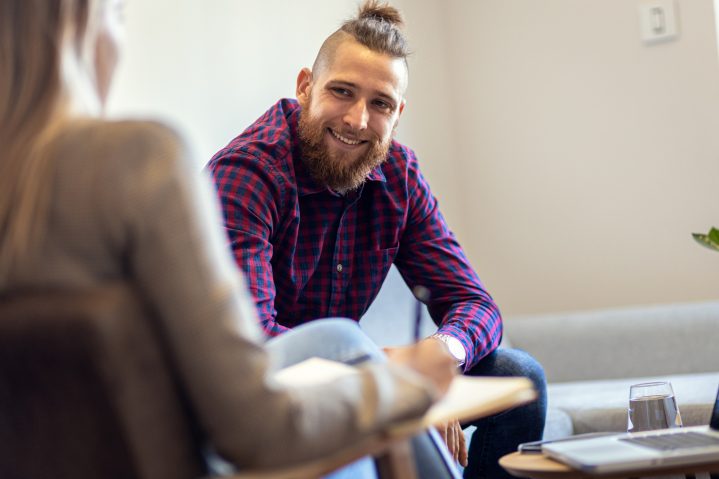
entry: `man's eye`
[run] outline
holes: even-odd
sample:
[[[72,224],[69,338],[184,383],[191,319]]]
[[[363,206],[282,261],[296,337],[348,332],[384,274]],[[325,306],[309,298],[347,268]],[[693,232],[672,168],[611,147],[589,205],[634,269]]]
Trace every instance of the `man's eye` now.
[[[392,106],[388,103],[384,101],[380,100],[378,100],[374,102],[375,106],[383,110],[391,110],[392,108]]]
[[[336,88],[332,88],[332,91],[338,95],[343,96],[348,96],[351,94],[349,90],[343,88],[335,87]]]

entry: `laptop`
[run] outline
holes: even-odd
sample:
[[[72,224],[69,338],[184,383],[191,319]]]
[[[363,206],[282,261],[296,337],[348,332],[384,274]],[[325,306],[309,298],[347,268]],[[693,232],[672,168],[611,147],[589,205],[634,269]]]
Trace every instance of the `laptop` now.
[[[542,445],[542,452],[547,456],[584,472],[598,474],[602,473],[621,472],[644,469],[650,469],[655,466],[676,466],[698,464],[706,462],[719,462],[719,392],[718,390],[711,417],[709,426],[702,426],[666,429],[643,432],[618,434],[592,438],[550,442]]]

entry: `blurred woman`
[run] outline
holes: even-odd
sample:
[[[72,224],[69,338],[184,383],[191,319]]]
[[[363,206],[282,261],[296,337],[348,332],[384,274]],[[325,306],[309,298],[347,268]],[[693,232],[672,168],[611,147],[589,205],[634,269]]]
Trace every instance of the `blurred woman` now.
[[[341,320],[317,322],[311,335],[299,328],[266,349],[252,301],[226,247],[214,194],[189,160],[187,147],[176,133],[159,123],[132,121],[108,121],[100,118],[121,48],[123,0],[0,0],[0,292],[42,288],[89,289],[108,282],[127,281],[156,312],[180,373],[181,381],[205,433],[219,453],[237,466],[287,465],[333,453],[392,423],[421,415],[447,387],[455,367],[451,360],[430,363],[419,349],[411,368],[372,361],[361,364],[359,374],[325,385],[291,389],[281,387],[268,378],[271,358],[283,366],[315,353],[349,362],[377,353],[355,326]]]

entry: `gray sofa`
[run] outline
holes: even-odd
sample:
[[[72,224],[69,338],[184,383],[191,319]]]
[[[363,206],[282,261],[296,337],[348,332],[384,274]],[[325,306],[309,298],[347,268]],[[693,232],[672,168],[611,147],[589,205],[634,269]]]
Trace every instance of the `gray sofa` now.
[[[529,352],[544,366],[548,381],[549,407],[545,440],[594,431],[621,431],[626,429],[629,386],[636,383],[657,380],[671,380],[684,425],[706,424],[719,386],[719,301],[688,304],[674,304],[612,309],[586,312],[547,314],[505,318],[505,333],[502,347],[515,347]],[[364,330],[381,345],[408,344],[411,340],[414,301],[397,271],[393,268],[377,299],[361,322]],[[426,313],[422,323],[423,334],[430,334],[435,327]]]
[[[506,318],[505,326],[506,345],[529,351],[544,367],[548,383],[549,408],[545,439],[596,431],[626,431],[629,388],[631,384],[657,380],[671,380],[684,425],[707,424],[719,384],[719,302],[702,302],[599,310],[588,312],[549,314]]]

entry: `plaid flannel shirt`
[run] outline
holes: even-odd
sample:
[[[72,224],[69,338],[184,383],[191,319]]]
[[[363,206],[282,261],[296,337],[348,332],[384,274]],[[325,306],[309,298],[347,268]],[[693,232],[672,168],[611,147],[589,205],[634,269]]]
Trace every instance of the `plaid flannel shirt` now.
[[[498,345],[502,332],[500,312],[478,277],[439,211],[437,202],[421,173],[413,151],[393,140],[386,162],[369,173],[367,180],[358,190],[341,195],[313,181],[302,163],[297,133],[300,107],[295,100],[282,99],[213,157],[208,166],[218,190],[234,257],[246,276],[257,305],[263,327],[269,335],[277,335],[296,325],[324,317],[344,317],[359,320],[376,296],[393,262],[410,288],[421,284],[430,290],[429,312],[441,332],[459,339],[467,352],[465,369],[469,369]]]

